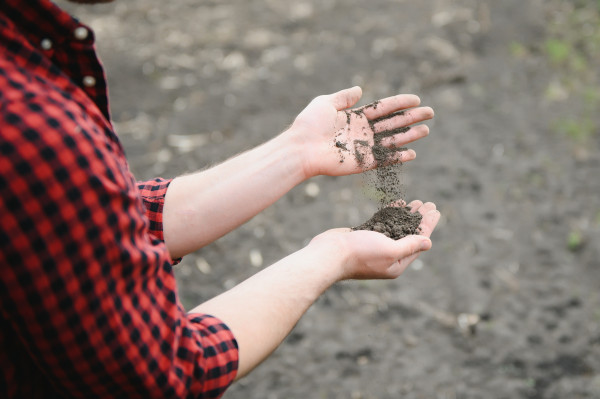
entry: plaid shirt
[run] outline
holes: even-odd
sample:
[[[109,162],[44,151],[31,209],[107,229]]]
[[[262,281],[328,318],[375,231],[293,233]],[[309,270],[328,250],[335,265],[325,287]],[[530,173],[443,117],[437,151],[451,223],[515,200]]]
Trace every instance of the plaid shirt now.
[[[171,259],[162,239],[162,207],[169,180],[157,179],[137,184],[131,174],[120,143],[110,124],[105,77],[95,53],[93,32],[48,0],[1,0],[0,5],[0,217],[0,398],[107,398],[111,397],[136,398],[215,398],[221,396],[234,377],[238,366],[237,344],[228,327],[212,316],[186,314],[178,299]]]

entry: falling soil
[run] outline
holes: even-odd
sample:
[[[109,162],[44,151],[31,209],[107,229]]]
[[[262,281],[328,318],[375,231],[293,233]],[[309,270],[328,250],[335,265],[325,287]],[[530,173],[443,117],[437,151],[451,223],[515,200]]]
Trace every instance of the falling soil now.
[[[408,235],[420,234],[420,230],[419,226],[422,218],[421,214],[417,212],[411,214],[410,208],[404,207],[395,207],[391,206],[383,208],[378,211],[367,221],[361,225],[353,228],[353,230],[368,230],[381,233],[395,240],[398,240]]]
[[[399,127],[374,134],[374,141],[372,146],[367,140],[354,140],[353,144],[355,161],[366,171],[377,165],[374,173],[374,178],[367,178],[368,182],[375,190],[379,199],[379,210],[366,222],[352,230],[370,230],[379,232],[393,239],[399,239],[410,234],[418,234],[421,215],[417,213],[410,213],[409,209],[401,207],[389,207],[390,203],[404,198],[400,175],[401,162],[397,162],[398,154],[408,148],[391,146],[383,146],[382,141],[386,138],[409,131],[410,127]],[[352,123],[352,114],[365,119],[364,110],[370,108],[377,109],[378,101],[358,109],[346,112],[348,124]],[[382,117],[368,121],[371,131],[376,132],[376,124],[405,114],[402,110]],[[335,145],[340,151],[340,163],[344,159],[342,151],[349,151],[346,143],[339,141],[338,136],[335,140]],[[375,165],[367,165],[365,159],[369,152]]]

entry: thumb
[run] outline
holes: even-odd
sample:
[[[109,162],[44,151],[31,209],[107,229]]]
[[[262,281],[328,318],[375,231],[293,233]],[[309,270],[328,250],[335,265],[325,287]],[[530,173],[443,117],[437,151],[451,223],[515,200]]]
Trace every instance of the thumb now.
[[[411,235],[403,238],[397,241],[399,248],[397,255],[398,260],[400,260],[423,251],[427,251],[431,248],[432,244],[430,239],[426,237],[418,235]]]
[[[342,90],[331,95],[331,100],[336,110],[340,111],[353,106],[358,102],[362,95],[362,89],[358,86],[356,86],[351,88]]]

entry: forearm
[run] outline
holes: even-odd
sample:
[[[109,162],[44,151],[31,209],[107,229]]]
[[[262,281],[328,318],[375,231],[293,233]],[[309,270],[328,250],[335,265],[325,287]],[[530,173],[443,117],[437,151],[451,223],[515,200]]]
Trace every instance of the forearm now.
[[[337,176],[363,172],[365,164],[372,168],[377,165],[371,153],[360,154],[368,157],[360,162],[351,155],[360,150],[354,145],[365,142],[373,144],[376,133],[385,133],[386,145],[396,149],[427,135],[429,129],[425,126],[417,126],[390,136],[388,134],[400,128],[429,119],[434,115],[429,107],[414,108],[409,111],[403,111],[419,105],[420,99],[413,95],[401,95],[390,97],[351,112],[342,111],[356,104],[362,94],[360,88],[356,87],[316,98],[298,115],[290,129],[269,142],[206,171],[178,178],[172,181],[166,194],[163,215],[163,230],[165,242],[173,258],[178,258],[211,242],[239,226],[273,203],[301,181],[318,174]],[[399,151],[394,161],[407,162],[415,157],[414,151]],[[348,157],[341,153],[344,148]]]
[[[430,235],[441,216],[432,203],[423,204],[419,201],[412,201],[411,210],[422,214],[421,235],[412,235],[396,241],[373,231],[352,231],[346,228],[332,229],[314,238],[308,246],[287,257],[219,296],[198,306],[191,311],[212,315],[223,321],[233,333],[239,348],[239,370],[236,378],[243,377],[268,356],[283,340],[306,311],[322,293],[337,281],[351,279],[396,279],[419,254],[431,247]]]
[[[172,257],[176,258],[196,250],[224,235],[247,221],[282,197],[287,192],[306,178],[302,164],[302,158],[300,150],[293,141],[293,133],[287,132],[264,144],[205,171],[180,177],[173,180],[166,194],[163,217],[163,224],[165,241]]]
[[[243,377],[272,353],[288,334],[306,311],[323,292],[339,279],[340,257],[327,257],[332,249],[316,249],[307,247],[285,258],[221,295],[195,308],[192,312],[196,312],[213,315],[222,320],[232,331],[238,343],[240,357],[237,378]]]

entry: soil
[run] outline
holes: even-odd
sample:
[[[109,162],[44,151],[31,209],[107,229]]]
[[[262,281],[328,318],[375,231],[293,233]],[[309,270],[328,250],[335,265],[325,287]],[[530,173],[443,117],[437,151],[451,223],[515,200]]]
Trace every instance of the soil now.
[[[379,210],[367,221],[359,226],[353,228],[353,230],[368,230],[381,233],[395,240],[398,240],[408,235],[419,234],[420,232],[419,226],[423,216],[419,212],[411,213],[409,208],[405,207],[391,207],[385,207]]]
[[[400,170],[402,163],[394,160],[398,152],[407,151],[406,147],[385,146],[381,142],[386,138],[407,132],[411,127],[401,127],[379,132],[373,135],[374,141],[372,146],[367,140],[354,140],[352,144],[354,148],[354,158],[366,173],[377,166],[374,172],[375,178],[366,180],[379,195],[379,211],[392,203],[405,198],[400,178]],[[371,108],[377,109],[379,100],[356,109],[346,112],[348,125],[353,124],[351,115],[355,114],[359,118],[365,118],[364,109]],[[404,114],[403,110],[368,121],[371,131],[376,132],[376,124]],[[339,140],[339,134],[335,139],[335,146],[340,149],[340,163],[345,159],[342,150],[348,152],[348,144]],[[396,235],[393,231],[411,230],[410,226],[399,226],[391,229],[390,234]],[[394,218],[390,222],[404,223],[409,219],[403,218]],[[373,224],[368,222],[361,225],[364,229],[373,230]],[[366,155],[373,158],[372,164],[367,164],[365,160]],[[379,218],[392,213],[384,212],[374,216]]]
[[[415,93],[436,112],[429,137],[411,145],[418,158],[401,166],[401,181],[409,198],[435,202],[443,217],[432,236],[433,248],[419,257],[399,279],[392,281],[355,281],[334,285],[305,315],[281,347],[262,365],[231,388],[224,398],[271,399],[317,398],[392,399],[527,399],[600,398],[600,157],[599,112],[578,118],[590,106],[571,91],[577,80],[598,75],[597,62],[589,62],[589,70],[566,74],[562,65],[548,59],[547,49],[556,42],[550,31],[553,21],[573,22],[577,27],[560,32],[583,35],[599,24],[588,19],[572,19],[569,10],[596,2],[547,0],[422,0],[415,2],[392,0],[326,0],[320,1],[234,0],[121,0],[92,7],[68,5],[82,20],[93,27],[109,81],[113,120],[137,178],[171,177],[207,167],[272,138],[287,127],[312,98],[358,84],[364,89],[362,104],[399,93]],[[380,209],[379,194],[359,176],[323,177],[302,184],[267,210],[218,241],[185,258],[175,269],[183,305],[188,309],[216,295],[304,245],[317,234],[330,228],[359,225]],[[556,125],[566,117],[596,124],[596,133],[585,142],[557,132]],[[592,41],[588,35],[572,51]]]

